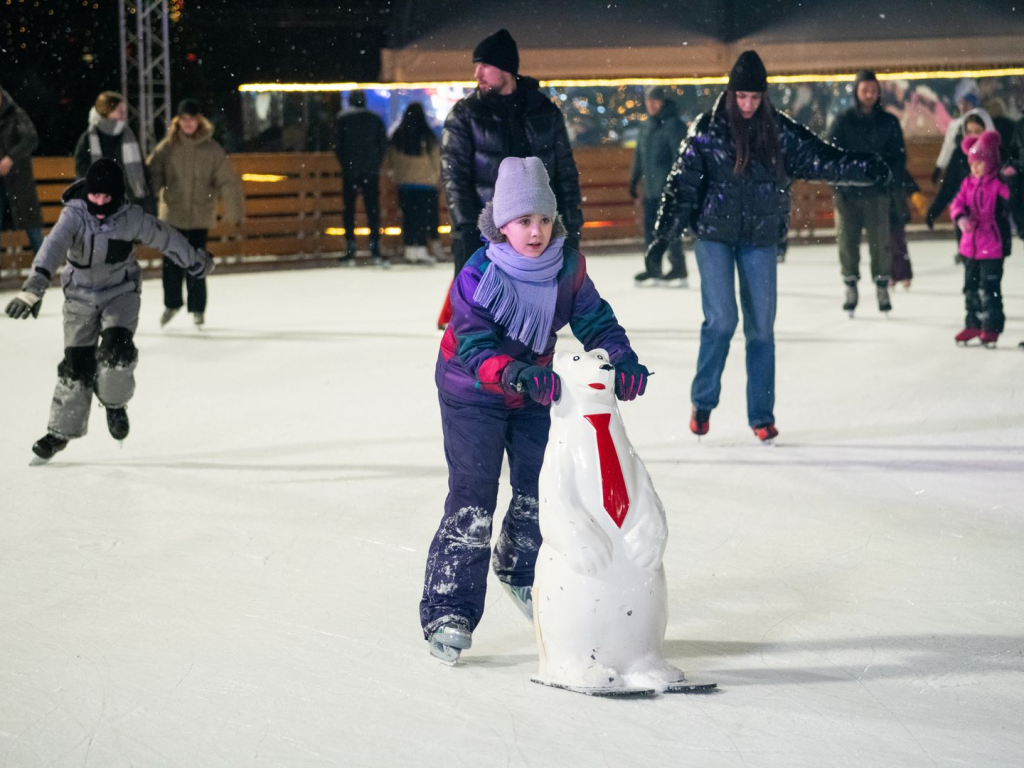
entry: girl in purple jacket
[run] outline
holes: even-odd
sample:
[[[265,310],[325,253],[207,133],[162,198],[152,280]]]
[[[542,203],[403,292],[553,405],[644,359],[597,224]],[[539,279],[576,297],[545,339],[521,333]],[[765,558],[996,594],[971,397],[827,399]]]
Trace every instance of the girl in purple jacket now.
[[[966,312],[965,328],[955,338],[957,344],[966,344],[977,337],[987,347],[994,347],[1003,329],[1005,320],[1001,292],[1003,259],[1010,254],[1011,243],[1009,209],[1009,189],[1000,177],[1000,134],[995,131],[986,131],[978,136],[966,136],[960,145],[969,162],[970,174],[963,182],[950,207],[951,217],[961,230],[959,251],[963,259],[965,271],[964,289]]]
[[[583,255],[564,245],[566,232],[556,212],[556,199],[540,158],[506,158],[500,166],[493,199],[480,215],[479,228],[489,243],[468,260],[449,291],[453,316],[441,343],[436,369],[449,487],[442,520],[429,549],[420,612],[421,625],[433,655],[451,665],[471,643],[471,636],[483,613],[489,559],[499,580],[527,616],[532,619],[532,585],[539,542],[537,486],[550,423],[549,406],[560,394],[560,380],[550,367],[558,330],[568,324],[586,349],[605,348],[616,371],[616,396],[629,401],[644,393],[649,373],[637,360],[624,331],[588,276]],[[509,457],[512,498],[491,558],[491,532],[504,453]]]

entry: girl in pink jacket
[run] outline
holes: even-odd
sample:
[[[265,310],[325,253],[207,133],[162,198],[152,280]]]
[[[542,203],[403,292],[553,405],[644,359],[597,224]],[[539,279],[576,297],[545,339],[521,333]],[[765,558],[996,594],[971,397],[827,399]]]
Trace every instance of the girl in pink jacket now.
[[[957,343],[966,345],[970,340],[977,338],[987,347],[994,347],[1004,326],[1001,286],[1004,258],[1009,255],[1011,246],[1009,207],[1009,189],[1000,177],[999,132],[986,131],[978,136],[966,136],[960,146],[967,156],[971,173],[963,182],[950,207],[951,216],[961,230],[959,251],[963,259],[965,271],[964,289],[966,312],[965,328],[954,337]]]

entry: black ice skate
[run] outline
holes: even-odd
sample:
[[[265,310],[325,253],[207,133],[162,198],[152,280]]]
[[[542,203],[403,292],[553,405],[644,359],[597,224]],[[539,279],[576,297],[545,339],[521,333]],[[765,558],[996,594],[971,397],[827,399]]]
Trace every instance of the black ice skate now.
[[[645,271],[638,273],[634,276],[634,282],[637,287],[652,287],[657,286],[662,278],[661,274],[649,272],[646,269]]]
[[[892,309],[889,291],[889,278],[887,277],[878,277],[876,280],[876,289],[879,311],[887,314]]]
[[[856,278],[844,278],[845,288],[845,300],[842,309],[847,312],[852,320],[854,313],[858,303],[859,298]]]
[[[688,288],[688,276],[681,271],[673,269],[664,275],[660,282],[661,286],[672,288]]]
[[[431,654],[445,664],[454,665],[458,660],[462,651],[471,647],[472,643],[472,633],[465,624],[448,623],[440,627],[433,632],[428,640]]]
[[[161,316],[160,320],[160,324],[161,328],[165,327],[170,321],[180,310],[180,308],[165,308]]]
[[[111,436],[118,441],[122,441],[129,435],[129,421],[125,407],[118,408],[108,407],[106,413],[108,428]]]
[[[352,266],[355,264],[357,249],[355,240],[347,240],[346,245],[346,253],[339,258],[339,263],[346,266]]]
[[[31,462],[32,465],[38,465],[46,463],[58,452],[64,449],[67,445],[68,441],[51,433],[49,433],[40,439],[32,446],[32,450],[35,455]]]

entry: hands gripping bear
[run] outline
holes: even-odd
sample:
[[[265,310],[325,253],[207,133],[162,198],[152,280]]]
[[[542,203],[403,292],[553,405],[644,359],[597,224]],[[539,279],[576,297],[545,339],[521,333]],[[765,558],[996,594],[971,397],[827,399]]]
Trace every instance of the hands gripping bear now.
[[[558,375],[550,368],[514,361],[505,368],[502,377],[502,388],[509,393],[527,394],[532,400],[542,405],[548,405],[559,400],[561,392],[561,381]],[[634,360],[623,360],[614,364],[615,372],[615,396],[622,401],[631,401],[645,393],[650,373],[647,367]]]

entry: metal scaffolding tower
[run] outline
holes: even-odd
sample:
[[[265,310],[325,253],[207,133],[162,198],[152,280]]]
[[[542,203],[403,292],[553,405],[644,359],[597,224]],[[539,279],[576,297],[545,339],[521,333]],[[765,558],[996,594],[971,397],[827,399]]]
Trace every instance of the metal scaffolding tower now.
[[[139,141],[144,156],[156,146],[157,138],[169,125],[172,115],[168,0],[120,0],[119,5],[119,21],[122,92],[128,101],[130,116],[137,120]]]

